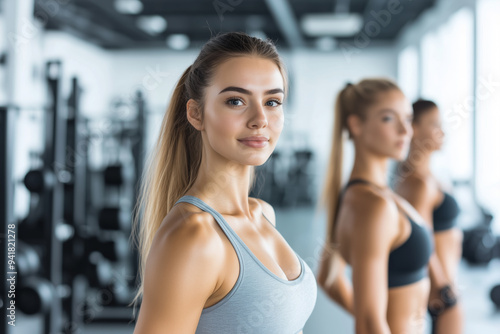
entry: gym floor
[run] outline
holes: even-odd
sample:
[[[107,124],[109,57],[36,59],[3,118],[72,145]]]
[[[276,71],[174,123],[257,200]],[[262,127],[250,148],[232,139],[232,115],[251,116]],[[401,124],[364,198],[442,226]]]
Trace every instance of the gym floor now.
[[[459,286],[465,314],[465,333],[498,334],[500,326],[500,310],[496,310],[489,297],[489,292],[492,286],[500,283],[500,260],[493,260],[488,266],[478,267],[472,267],[463,262],[460,267]],[[324,231],[324,215],[315,213],[314,209],[308,208],[299,208],[295,209],[276,210],[277,224],[278,229],[298,254],[306,261],[313,271],[316,271],[318,258],[322,243],[322,238]],[[326,334],[336,333],[347,334],[354,333],[354,325],[352,317],[327,298],[323,292],[319,289],[317,302],[314,310],[304,329],[304,334]],[[130,324],[87,324],[79,334],[122,334],[133,333],[134,326]],[[14,334],[23,334],[27,333],[36,334],[41,333],[40,329],[41,319],[34,317],[22,317],[15,329]]]

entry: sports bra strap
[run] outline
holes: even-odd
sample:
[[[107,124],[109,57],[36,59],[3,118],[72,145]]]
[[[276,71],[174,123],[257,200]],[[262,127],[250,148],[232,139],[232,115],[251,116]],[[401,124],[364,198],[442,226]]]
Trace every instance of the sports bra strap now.
[[[348,188],[350,186],[358,183],[362,183],[365,184],[370,185],[380,190],[382,190],[382,188],[374,183],[364,179],[358,178],[350,180],[346,185],[345,184],[344,190]]]
[[[381,187],[367,180],[359,178],[356,178],[349,181],[348,182],[343,189],[341,193],[341,196],[344,196],[343,195],[349,186],[360,183],[369,185],[379,190],[384,190]],[[408,217],[407,213],[404,211],[402,209],[398,204],[396,200],[394,200],[394,201],[399,212]]]

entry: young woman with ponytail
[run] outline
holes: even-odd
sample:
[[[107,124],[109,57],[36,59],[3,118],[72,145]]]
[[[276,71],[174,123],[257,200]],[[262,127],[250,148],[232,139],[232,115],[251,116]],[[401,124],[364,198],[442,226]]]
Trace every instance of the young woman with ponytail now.
[[[134,302],[143,297],[135,330],[136,334],[233,333],[301,333],[316,301],[316,282],[310,268],[291,248],[276,229],[273,208],[264,201],[249,197],[254,175],[254,167],[265,163],[273,151],[283,128],[284,116],[282,104],[286,96],[287,82],[284,66],[273,43],[240,33],[227,33],[215,37],[205,44],[195,61],[183,74],[176,87],[161,125],[160,134],[145,173],[136,222],[139,230],[140,268],[141,283]]]
[[[338,93],[335,108],[333,143],[323,197],[323,202],[327,211],[327,234],[324,250],[321,258],[317,281],[327,295],[355,317],[356,334],[423,333],[429,289],[427,268],[433,248],[431,232],[421,217],[411,205],[392,191],[387,184],[389,159],[402,160],[412,134],[411,122],[412,116],[411,105],[396,84],[386,79],[365,79],[356,84],[348,84]],[[344,138],[347,133],[352,140],[355,150],[355,161],[347,183],[343,187],[342,176],[342,155]],[[345,276],[345,269],[348,264],[352,269],[352,281]]]
[[[426,100],[418,100],[413,105],[413,119],[412,126],[414,134],[412,138],[408,155],[404,161],[397,166],[395,191],[412,204],[433,229],[436,254],[435,263],[431,268],[431,291],[429,299],[429,312],[432,318],[432,334],[459,334],[463,332],[463,316],[462,308],[457,298],[455,285],[458,267],[462,251],[462,232],[456,225],[456,219],[460,210],[456,201],[450,191],[445,191],[443,187],[433,174],[430,168],[430,164],[432,153],[440,149],[443,142],[444,134],[442,130],[439,109],[434,102]]]

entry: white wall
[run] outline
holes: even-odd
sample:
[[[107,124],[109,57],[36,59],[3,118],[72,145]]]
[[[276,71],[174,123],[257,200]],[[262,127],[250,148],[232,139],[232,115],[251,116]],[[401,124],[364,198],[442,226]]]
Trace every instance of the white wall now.
[[[162,118],[166,110],[167,106],[176,84],[187,67],[193,63],[199,52],[195,51],[177,52],[159,49],[152,50],[141,50],[113,51],[108,53],[112,61],[112,88],[111,95],[120,97],[126,101],[130,101],[133,97],[135,91],[139,89],[144,92],[148,108],[148,123],[149,129],[147,132],[148,136],[146,140],[148,147],[152,147],[158,133]]]
[[[63,32],[48,31],[43,35],[43,53],[42,58],[46,60],[59,59],[63,62],[63,95],[68,96],[70,92],[71,77],[78,76],[79,82],[83,89],[81,100],[81,109],[86,116],[93,117],[99,117],[108,112],[112,95],[112,91],[114,83],[112,79],[113,63],[108,51],[102,49],[89,43]]]
[[[134,93],[135,89],[143,89],[150,108],[155,112],[164,112],[174,87],[181,75],[187,67],[193,63],[199,51],[176,52],[170,51],[166,49],[114,51],[107,52],[112,60],[112,76],[113,80],[112,91],[113,95],[127,96]]]

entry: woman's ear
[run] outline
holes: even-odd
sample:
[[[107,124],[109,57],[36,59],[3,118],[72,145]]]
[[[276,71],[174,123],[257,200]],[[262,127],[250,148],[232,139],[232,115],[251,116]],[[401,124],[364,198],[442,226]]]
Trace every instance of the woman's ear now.
[[[186,105],[187,113],[187,118],[189,122],[193,127],[199,131],[202,131],[203,129],[202,119],[201,114],[201,109],[197,102],[193,99],[189,99]]]
[[[351,137],[356,137],[360,135],[362,131],[361,124],[361,119],[356,115],[352,114],[347,117],[346,123],[347,121],[347,126],[351,135]]]

